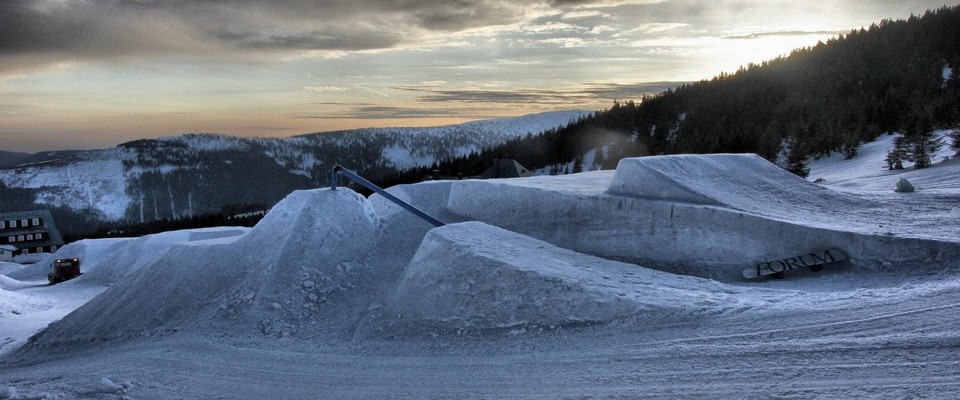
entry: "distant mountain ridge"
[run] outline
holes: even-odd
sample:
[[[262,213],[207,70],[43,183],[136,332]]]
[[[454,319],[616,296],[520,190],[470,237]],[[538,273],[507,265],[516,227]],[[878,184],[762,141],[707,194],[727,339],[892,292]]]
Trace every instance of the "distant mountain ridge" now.
[[[21,160],[25,159],[31,156],[31,153],[14,152],[4,151],[0,150],[0,168],[4,168],[17,165],[19,164]]]
[[[103,150],[39,153],[18,159],[17,166],[0,169],[0,203],[4,211],[45,207],[54,208],[78,225],[110,221],[137,223],[161,219],[175,219],[219,211],[227,206],[242,204],[271,205],[294,190],[326,185],[330,167],[341,164],[375,180],[412,167],[429,166],[444,159],[468,155],[503,143],[507,140],[556,128],[588,115],[588,111],[561,111],[427,128],[376,128],[301,135],[282,139],[233,137],[213,134],[189,134],[165,138],[136,140]]]

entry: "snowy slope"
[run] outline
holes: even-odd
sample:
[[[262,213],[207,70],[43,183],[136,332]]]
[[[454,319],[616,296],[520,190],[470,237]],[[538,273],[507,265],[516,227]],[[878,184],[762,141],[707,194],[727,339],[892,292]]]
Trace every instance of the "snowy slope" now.
[[[947,178],[943,174],[926,171],[914,171],[909,162],[905,162],[905,170],[887,170],[885,161],[886,155],[893,147],[894,135],[885,135],[872,142],[863,144],[859,147],[857,156],[846,161],[842,154],[834,153],[829,156],[810,161],[808,167],[810,168],[809,179],[814,180],[820,178],[824,179],[824,184],[841,191],[870,192],[890,192],[898,178],[902,176],[909,180],[923,183],[920,188],[953,190],[957,188],[958,182]],[[944,145],[932,158],[934,170],[948,158],[953,158],[955,152],[949,147],[951,130],[942,130],[934,132],[943,140]]]
[[[64,207],[79,211],[90,209],[100,213],[99,217],[106,220],[117,220],[122,218],[130,200],[126,193],[126,174],[123,167],[123,162],[129,160],[133,155],[120,149],[110,149],[97,152],[85,152],[71,159],[60,160],[13,169],[0,169],[0,180],[8,187],[37,189],[35,202],[40,205],[51,207]]]
[[[0,354],[0,393],[7,397],[254,398],[678,398],[863,398],[938,397],[960,391],[960,322],[954,317],[960,309],[960,234],[947,217],[960,191],[949,184],[933,188],[922,204],[911,198],[858,190],[854,176],[841,193],[776,172],[754,156],[716,155],[624,160],[621,169],[563,176],[479,181],[439,181],[394,187],[390,191],[451,224],[436,228],[376,196],[366,199],[346,189],[297,191],[275,206],[255,228],[175,232],[113,243],[90,242],[77,245],[97,268],[125,272],[48,287],[26,287],[21,279],[4,279],[5,290],[40,302],[20,315],[0,313]],[[828,245],[845,249],[853,260],[818,272],[793,271],[783,279],[743,280],[738,270],[764,258],[786,256]],[[960,173],[960,163],[912,172],[920,180]],[[50,325],[26,343],[25,337],[43,317]],[[75,292],[86,304],[57,305]],[[904,209],[923,217],[902,219]],[[47,317],[44,306],[61,313]]]

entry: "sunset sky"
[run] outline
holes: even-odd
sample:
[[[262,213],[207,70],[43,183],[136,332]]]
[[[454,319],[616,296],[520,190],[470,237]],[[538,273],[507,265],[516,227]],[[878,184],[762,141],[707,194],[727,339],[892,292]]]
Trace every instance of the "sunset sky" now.
[[[0,0],[0,150],[34,152],[45,150],[105,148],[133,139],[200,132],[277,137],[320,131],[377,126],[426,126],[563,109],[602,109],[617,99],[635,99],[687,81],[703,79],[781,54],[884,19],[902,19],[944,5],[943,1],[879,0],[764,1],[696,0],[538,0],[516,1],[486,0],[327,0],[223,1],[203,0]]]

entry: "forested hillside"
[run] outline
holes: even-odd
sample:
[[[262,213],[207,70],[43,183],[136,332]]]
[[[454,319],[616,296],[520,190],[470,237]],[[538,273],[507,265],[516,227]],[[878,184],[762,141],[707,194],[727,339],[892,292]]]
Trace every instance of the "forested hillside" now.
[[[887,20],[760,64],[750,64],[731,74],[722,73],[712,79],[684,85],[657,95],[616,103],[610,108],[540,136],[530,136],[434,166],[447,176],[459,172],[469,175],[477,174],[495,158],[514,158],[533,169],[577,162],[590,149],[601,149],[595,164],[610,168],[622,157],[652,154],[750,152],[779,162],[790,170],[804,176],[806,159],[841,150],[848,156],[855,155],[859,144],[886,132],[901,132],[907,141],[920,142],[926,130],[956,125],[960,117],[960,7],[946,7],[904,20]],[[415,181],[427,173],[427,167],[396,176],[385,184]]]

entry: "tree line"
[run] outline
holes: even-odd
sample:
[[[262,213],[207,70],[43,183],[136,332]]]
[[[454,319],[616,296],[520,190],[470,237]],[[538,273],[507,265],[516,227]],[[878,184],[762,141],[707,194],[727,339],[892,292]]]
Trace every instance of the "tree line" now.
[[[944,7],[902,20],[886,20],[758,64],[750,64],[733,73],[723,73],[711,79],[683,85],[658,94],[613,104],[610,108],[582,118],[562,128],[520,138],[458,158],[442,160],[429,167],[415,168],[382,179],[384,185],[415,182],[437,170],[443,175],[478,175],[497,158],[513,158],[533,170],[575,161],[590,149],[604,148],[596,165],[612,169],[620,158],[649,155],[689,153],[755,153],[799,175],[807,176],[807,160],[837,151],[849,158],[855,156],[861,143],[873,140],[885,132],[899,135],[901,146],[891,159],[891,166],[912,159],[917,167],[929,166],[928,155],[938,146],[929,133],[936,128],[956,126],[960,118],[960,7]]]

